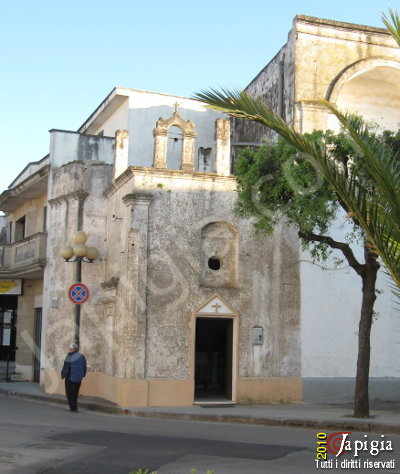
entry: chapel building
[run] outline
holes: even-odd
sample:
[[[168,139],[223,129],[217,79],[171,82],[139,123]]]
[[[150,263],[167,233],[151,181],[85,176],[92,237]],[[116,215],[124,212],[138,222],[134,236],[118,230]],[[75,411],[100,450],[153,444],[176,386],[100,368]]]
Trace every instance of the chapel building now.
[[[324,271],[312,264],[309,254],[301,250],[295,231],[282,222],[271,236],[255,234],[252,220],[239,217],[235,211],[237,184],[233,172],[235,158],[242,147],[256,147],[271,136],[268,131],[252,123],[233,120],[195,100],[116,86],[77,131],[50,130],[50,153],[40,161],[30,163],[0,196],[0,208],[7,215],[2,219],[0,281],[0,360],[9,360],[19,378],[40,383],[48,393],[63,393],[59,372],[65,354],[76,333],[76,306],[68,296],[68,289],[77,279],[77,263],[65,261],[60,255],[79,230],[88,234],[87,245],[98,248],[98,258],[82,262],[80,279],[87,287],[90,298],[80,306],[79,344],[88,359],[89,373],[82,387],[82,394],[101,397],[123,406],[159,406],[216,403],[256,403],[351,398],[356,356],[357,325],[361,298],[358,277],[347,268]],[[339,127],[327,110],[308,101],[326,97],[342,108],[358,111],[384,128],[397,129],[400,123],[400,50],[384,29],[301,16],[296,16],[285,46],[245,89],[252,95],[260,97],[300,132]],[[373,395],[390,399],[399,382],[400,324],[383,278],[384,293],[377,300],[379,316],[373,330],[373,354],[371,367]],[[339,228],[334,231],[342,235],[346,229]]]

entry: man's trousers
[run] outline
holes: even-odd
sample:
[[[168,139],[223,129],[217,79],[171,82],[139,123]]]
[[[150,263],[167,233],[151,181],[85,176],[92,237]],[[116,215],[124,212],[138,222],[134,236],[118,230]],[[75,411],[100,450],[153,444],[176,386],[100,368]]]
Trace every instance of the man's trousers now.
[[[69,406],[71,411],[77,411],[77,402],[79,391],[81,384],[81,382],[75,383],[77,382],[72,382],[66,379],[65,381],[65,385],[66,397],[67,397]]]

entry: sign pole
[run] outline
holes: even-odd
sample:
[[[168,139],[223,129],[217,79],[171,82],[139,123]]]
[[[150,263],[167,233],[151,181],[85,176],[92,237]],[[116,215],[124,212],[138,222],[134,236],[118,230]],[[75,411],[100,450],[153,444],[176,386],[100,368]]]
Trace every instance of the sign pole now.
[[[80,321],[81,311],[80,304],[75,304],[75,336],[74,338],[79,350],[80,344]],[[83,213],[84,203],[86,196],[80,196],[78,200],[77,225],[77,231],[81,231],[83,226]],[[75,283],[81,283],[82,277],[82,260],[79,256],[76,263],[75,274]]]
[[[77,343],[78,349],[80,345],[80,323],[81,309],[81,305],[79,304],[75,304],[75,332],[74,341],[76,345]],[[75,283],[81,283],[82,277],[82,264],[81,259],[78,259],[76,263],[75,272]]]

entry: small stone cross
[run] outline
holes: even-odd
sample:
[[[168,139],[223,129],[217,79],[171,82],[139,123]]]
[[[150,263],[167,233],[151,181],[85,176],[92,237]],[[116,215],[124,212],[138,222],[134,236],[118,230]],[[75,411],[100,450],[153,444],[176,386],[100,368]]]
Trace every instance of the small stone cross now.
[[[216,313],[218,313],[218,310],[222,307],[217,301],[215,304],[210,307],[214,308]]]
[[[177,101],[174,105],[174,113],[177,114],[178,112],[179,103]]]

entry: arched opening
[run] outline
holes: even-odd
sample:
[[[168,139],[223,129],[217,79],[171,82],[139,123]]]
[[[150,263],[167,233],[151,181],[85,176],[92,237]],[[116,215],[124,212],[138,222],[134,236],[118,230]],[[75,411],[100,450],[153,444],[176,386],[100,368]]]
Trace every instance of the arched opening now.
[[[371,122],[377,124],[380,130],[388,129],[397,131],[400,127],[400,69],[386,65],[381,65],[377,64],[375,67],[365,70],[356,71],[348,80],[337,85],[337,89],[334,93],[332,98],[336,103],[340,110],[345,111],[354,112],[362,116],[367,122]],[[339,124],[331,122],[329,128],[337,129]]]
[[[183,134],[181,128],[177,126],[173,125],[168,128],[167,143],[167,168],[170,169],[177,170],[181,169],[182,165],[183,141]]]

